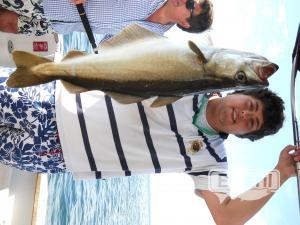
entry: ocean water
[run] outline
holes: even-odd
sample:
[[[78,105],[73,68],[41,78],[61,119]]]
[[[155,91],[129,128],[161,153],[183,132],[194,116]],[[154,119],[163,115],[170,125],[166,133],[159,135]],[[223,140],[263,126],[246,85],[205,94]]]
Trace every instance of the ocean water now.
[[[48,187],[48,202],[46,222],[47,225],[149,225],[150,221],[149,202],[150,202],[149,189],[149,176],[138,176],[127,178],[116,178],[104,180],[92,180],[78,181],[74,180],[71,174],[56,174],[49,176]]]
[[[149,176],[137,176],[120,178],[116,178],[104,180],[91,180],[79,181],[74,180],[71,174],[60,174],[50,175],[48,183],[48,201],[46,223],[48,225],[150,225],[150,180]],[[85,50],[83,51],[92,52],[89,42],[85,34],[75,32],[71,34],[63,36],[63,43],[62,50],[64,54],[72,49]],[[96,36],[97,43],[101,39],[101,36]]]

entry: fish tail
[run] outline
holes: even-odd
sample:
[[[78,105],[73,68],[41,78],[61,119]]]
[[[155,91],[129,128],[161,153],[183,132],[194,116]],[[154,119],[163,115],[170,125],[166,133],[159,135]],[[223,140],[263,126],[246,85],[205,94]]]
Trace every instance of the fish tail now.
[[[34,67],[41,64],[52,62],[49,59],[42,57],[23,51],[14,51],[13,54],[13,58],[17,68],[15,72],[10,75],[10,76],[6,83],[7,86],[13,88],[19,88],[37,85],[49,82],[49,81],[53,80],[46,77],[39,76],[31,69]]]

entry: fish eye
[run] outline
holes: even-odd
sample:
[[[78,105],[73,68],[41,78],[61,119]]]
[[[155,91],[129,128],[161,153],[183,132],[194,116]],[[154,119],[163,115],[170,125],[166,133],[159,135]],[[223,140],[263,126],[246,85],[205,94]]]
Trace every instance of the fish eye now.
[[[246,75],[243,71],[239,71],[236,75],[236,79],[239,81],[245,82],[247,79]]]

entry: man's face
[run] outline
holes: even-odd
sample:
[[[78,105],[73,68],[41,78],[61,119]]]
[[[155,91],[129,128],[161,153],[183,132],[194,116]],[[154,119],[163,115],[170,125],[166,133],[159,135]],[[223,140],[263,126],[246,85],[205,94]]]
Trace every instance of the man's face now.
[[[263,117],[263,103],[259,100],[251,96],[240,94],[236,94],[232,95],[229,95],[221,99],[220,103],[217,108],[217,117],[215,121],[219,130],[226,133],[237,134],[244,134],[253,132],[259,130],[262,126],[264,122]]]
[[[185,28],[189,28],[190,27],[189,22],[188,22],[191,17],[191,10],[189,9],[187,9],[186,4],[187,0],[169,0],[173,5],[174,6],[175,6],[173,11],[172,12],[173,15],[172,15],[174,22],[175,22]],[[195,0],[195,7],[193,10],[193,16],[199,15],[200,14],[202,10],[200,5],[203,0]]]

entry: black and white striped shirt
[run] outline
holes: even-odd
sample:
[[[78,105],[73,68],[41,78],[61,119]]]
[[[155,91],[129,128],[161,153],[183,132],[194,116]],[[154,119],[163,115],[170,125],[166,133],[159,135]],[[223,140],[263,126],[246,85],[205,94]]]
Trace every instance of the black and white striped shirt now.
[[[172,172],[184,172],[191,175],[195,182],[196,189],[208,189],[208,177],[210,170],[221,171],[217,173],[227,185],[227,160],[222,138],[218,134],[207,136],[199,131],[192,123],[192,117],[198,109],[199,100],[204,96],[193,96],[185,97],[168,106],[156,108],[150,108],[153,98],[136,104],[123,105],[116,102],[102,92],[98,91],[87,92],[79,95],[69,94],[57,81],[56,98],[56,111],[58,128],[65,160],[68,169],[78,178],[105,178],[117,176],[126,176],[151,173]],[[199,152],[192,151],[200,146]]]

